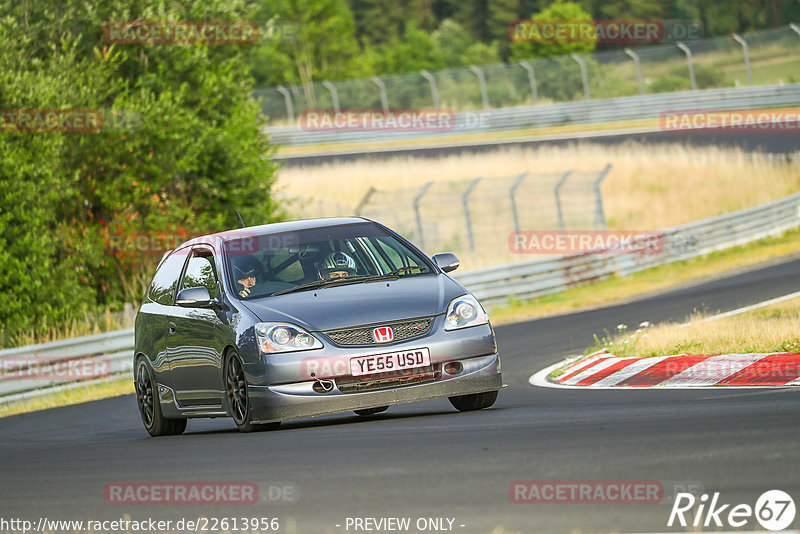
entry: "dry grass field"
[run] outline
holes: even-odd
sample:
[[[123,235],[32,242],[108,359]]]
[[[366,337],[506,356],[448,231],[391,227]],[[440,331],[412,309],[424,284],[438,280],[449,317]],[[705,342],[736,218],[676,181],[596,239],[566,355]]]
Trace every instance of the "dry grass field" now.
[[[419,187],[431,180],[437,184],[459,182],[463,184],[478,176],[483,178],[481,186],[485,190],[495,182],[498,188],[507,188],[511,177],[523,172],[599,171],[610,163],[613,167],[601,187],[605,214],[609,229],[652,231],[768,202],[800,190],[800,164],[756,158],[739,149],[629,143],[610,147],[588,144],[553,147],[499,149],[494,152],[427,158],[405,156],[382,160],[370,160],[281,169],[277,186],[281,194],[292,201],[288,204],[289,214],[299,218],[353,214],[357,205],[371,187],[383,191]],[[439,240],[460,256],[465,269],[536,258],[529,255],[512,254],[508,251],[507,236],[512,227],[507,203],[498,204],[490,216],[483,215],[474,225],[496,235],[493,241],[483,240],[473,255],[468,252],[464,238]],[[440,225],[444,233],[462,231],[463,221],[458,203],[449,208],[450,223]],[[367,215],[393,226],[394,210],[408,208],[398,192],[398,204]],[[528,223],[524,230],[544,230],[556,228]],[[586,212],[591,215],[594,205],[587,200]],[[541,208],[522,205],[523,220],[526,207],[533,211]],[[473,202],[481,203],[477,189]],[[551,202],[549,192],[545,202]]]

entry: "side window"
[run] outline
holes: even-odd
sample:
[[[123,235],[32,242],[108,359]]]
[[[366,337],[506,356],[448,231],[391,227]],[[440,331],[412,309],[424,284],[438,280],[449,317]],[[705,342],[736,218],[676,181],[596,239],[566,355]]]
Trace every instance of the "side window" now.
[[[215,270],[212,256],[207,252],[203,251],[199,252],[195,251],[189,260],[181,285],[181,290],[194,287],[206,287],[209,293],[212,298],[219,298],[220,294],[218,280]]]
[[[163,305],[173,305],[176,291],[176,288],[186,257],[185,251],[178,251],[167,257],[156,272],[152,282],[148,291],[148,298],[153,301]]]

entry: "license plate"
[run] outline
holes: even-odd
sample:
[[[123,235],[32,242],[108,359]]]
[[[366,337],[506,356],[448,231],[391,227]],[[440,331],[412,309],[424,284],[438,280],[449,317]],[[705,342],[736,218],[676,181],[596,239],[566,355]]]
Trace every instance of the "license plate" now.
[[[428,348],[421,348],[361,357],[351,358],[350,362],[351,374],[355,376],[395,371],[420,367],[424,367],[430,365],[430,356]]]

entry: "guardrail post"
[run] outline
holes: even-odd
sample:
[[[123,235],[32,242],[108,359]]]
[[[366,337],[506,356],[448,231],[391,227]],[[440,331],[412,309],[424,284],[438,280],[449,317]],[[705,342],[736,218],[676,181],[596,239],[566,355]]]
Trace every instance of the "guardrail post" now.
[[[376,187],[371,187],[359,203],[355,210],[355,215],[360,217],[362,211],[369,201],[371,197],[376,191]]]
[[[692,90],[697,90],[697,87],[691,51],[688,46],[679,41],[676,46],[683,51],[686,55],[690,78]]]
[[[472,225],[469,208],[469,197],[480,181],[482,177],[476,177],[468,187],[462,196],[462,202],[465,218],[470,251],[474,253],[475,246]]]
[[[426,70],[420,71],[420,75],[428,81],[430,86],[432,98],[433,106],[436,110],[440,108],[440,104],[437,84],[434,76],[430,72]]]
[[[473,72],[477,77],[479,82],[481,92],[483,108],[488,111],[489,107],[487,89],[485,80],[485,76],[482,70],[472,64],[468,69]]]
[[[744,56],[746,71],[748,79],[748,85],[753,86],[753,81],[750,62],[748,42],[735,32],[732,36],[734,40],[742,46]]]
[[[626,47],[624,50],[625,54],[632,58],[634,62],[635,69],[639,90],[639,95],[644,95],[644,87],[643,80],[639,55],[631,49]]]
[[[582,79],[585,98],[587,100],[591,99],[590,89],[589,85],[587,68],[584,59],[577,54],[572,53],[570,57],[577,62],[580,68],[581,75]]]
[[[384,113],[389,114],[388,101],[387,94],[385,84],[380,78],[376,76],[372,76],[370,79],[374,84],[378,86],[380,94],[382,106]]]
[[[509,191],[513,221],[516,233],[521,231],[518,214],[515,195],[517,190],[521,185],[524,180],[527,177],[528,173],[527,171],[520,174],[515,181]]]
[[[418,194],[413,198],[413,205],[418,233],[421,245],[421,248],[425,249],[425,242],[422,221],[419,206],[422,199],[434,182],[430,181],[423,185]]]
[[[561,202],[560,195],[560,191],[562,187],[566,182],[573,171],[570,170],[565,173],[556,185],[554,189],[554,193],[559,229],[563,231],[565,228],[563,217],[562,207]]]
[[[326,89],[328,89],[331,94],[332,99],[335,112],[339,114],[340,110],[337,88],[329,81],[323,81],[322,84]]]
[[[294,116],[293,105],[291,95],[289,91],[282,85],[277,85],[276,90],[284,96],[285,106],[286,106],[287,116],[290,122],[294,123]]]
[[[534,104],[538,104],[538,92],[536,80],[533,66],[529,62],[525,61],[519,61],[519,65],[523,67],[527,72],[532,95]]]
[[[594,230],[599,230],[602,223],[602,229],[607,228],[605,217],[600,188],[600,184],[606,177],[613,166],[609,163],[600,173],[594,183],[595,197],[595,207]]]

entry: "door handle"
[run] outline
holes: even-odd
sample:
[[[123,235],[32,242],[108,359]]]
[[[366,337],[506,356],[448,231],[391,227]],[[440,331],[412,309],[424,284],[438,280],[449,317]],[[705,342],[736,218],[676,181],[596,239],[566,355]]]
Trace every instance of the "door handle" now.
[[[172,334],[176,333],[177,329],[177,327],[175,323],[171,322],[169,324],[169,333]]]

